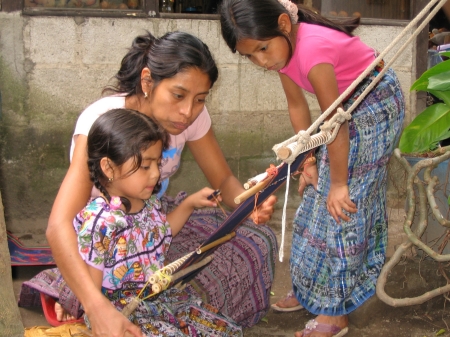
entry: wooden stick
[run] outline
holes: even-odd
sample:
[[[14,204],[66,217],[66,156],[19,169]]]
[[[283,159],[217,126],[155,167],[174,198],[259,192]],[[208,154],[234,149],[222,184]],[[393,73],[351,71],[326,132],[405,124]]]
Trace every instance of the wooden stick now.
[[[216,246],[233,238],[237,234],[234,232],[232,232],[215,241],[196,250],[197,254],[200,254]]]
[[[271,181],[271,176],[268,176],[266,179],[258,183],[254,186],[245,191],[239,195],[234,199],[235,204],[239,204],[241,203],[253,195],[265,188],[267,184]]]

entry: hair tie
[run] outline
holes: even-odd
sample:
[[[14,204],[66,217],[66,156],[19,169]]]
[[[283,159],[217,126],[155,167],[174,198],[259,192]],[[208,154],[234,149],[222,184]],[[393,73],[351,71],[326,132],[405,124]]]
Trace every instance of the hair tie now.
[[[284,7],[285,7],[289,14],[291,21],[292,24],[296,24],[298,21],[298,6],[289,0],[278,0],[279,3]]]

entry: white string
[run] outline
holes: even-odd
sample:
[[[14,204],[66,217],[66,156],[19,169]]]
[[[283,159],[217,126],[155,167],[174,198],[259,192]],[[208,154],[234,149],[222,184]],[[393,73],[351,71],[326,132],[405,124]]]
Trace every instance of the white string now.
[[[286,222],[286,211],[288,199],[289,191],[290,173],[291,165],[289,162],[288,167],[286,179],[286,187],[285,198],[283,207],[282,220],[282,231],[281,242],[279,252],[279,261],[283,263],[284,251],[284,241]]]

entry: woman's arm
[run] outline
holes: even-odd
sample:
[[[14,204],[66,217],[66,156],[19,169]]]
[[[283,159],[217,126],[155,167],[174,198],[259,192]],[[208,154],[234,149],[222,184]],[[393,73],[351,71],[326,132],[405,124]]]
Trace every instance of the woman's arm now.
[[[328,211],[338,223],[340,218],[347,222],[350,218],[342,212],[345,210],[352,213],[356,213],[356,205],[349,199],[348,182],[348,173],[349,137],[348,123],[346,122],[341,125],[335,140],[331,143],[327,145],[330,163],[330,190],[327,201]],[[308,78],[313,87],[322,111],[326,111],[334,102],[339,96],[338,86],[333,66],[330,64],[319,64],[313,67],[308,74]],[[327,117],[328,120],[336,111]]]
[[[246,190],[239,181],[233,174],[219,146],[211,127],[208,132],[203,137],[198,140],[189,142],[187,144],[196,161],[205,175],[212,188],[221,190],[221,195],[225,204],[234,209],[238,206],[234,202],[234,198]],[[277,200],[276,196],[270,196],[259,208],[257,214],[257,219],[253,217],[254,223],[263,223],[268,221],[273,213],[273,206]]]
[[[87,266],[79,255],[78,251],[76,234],[73,225],[73,220],[77,213],[87,204],[92,188],[92,183],[90,182],[87,164],[87,136],[77,135],[75,142],[75,148],[71,164],[57,194],[50,216],[46,233],[47,239],[50,245],[54,259],[64,278],[70,288],[81,302],[86,313],[90,319],[94,337],[101,336],[109,336],[120,337],[125,336],[126,331],[137,337],[142,336],[142,332],[115,309],[97,287],[90,276]]]

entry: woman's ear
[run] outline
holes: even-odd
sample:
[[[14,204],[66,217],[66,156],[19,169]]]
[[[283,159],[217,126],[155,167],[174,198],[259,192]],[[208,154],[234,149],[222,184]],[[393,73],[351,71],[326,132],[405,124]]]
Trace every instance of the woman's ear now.
[[[292,25],[291,20],[289,15],[285,13],[281,13],[278,19],[278,26],[280,30],[286,34],[288,34],[290,33],[292,29]]]
[[[152,85],[151,72],[149,68],[147,67],[146,67],[142,69],[141,74],[141,84],[142,92],[143,90],[145,96],[145,94],[149,95],[151,93],[152,89]]]
[[[110,181],[112,181],[114,177],[114,170],[113,165],[107,157],[103,157],[100,162],[100,166],[106,178]]]

